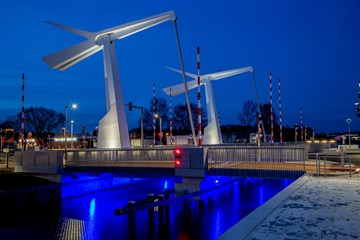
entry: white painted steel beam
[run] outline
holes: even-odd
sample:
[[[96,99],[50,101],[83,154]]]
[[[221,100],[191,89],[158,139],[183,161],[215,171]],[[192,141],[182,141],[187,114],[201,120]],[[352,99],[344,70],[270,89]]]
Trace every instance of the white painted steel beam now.
[[[203,144],[223,144],[222,138],[218,116],[218,113],[216,109],[216,105],[213,91],[212,82],[213,80],[217,80],[247,72],[253,72],[253,68],[250,66],[247,67],[230,70],[209,74],[204,75],[200,76],[200,84],[205,86],[205,91],[207,112],[208,124],[204,129],[204,135]],[[172,96],[175,96],[186,91],[183,83],[169,87],[163,88],[163,91],[168,95],[170,95],[170,87]],[[197,75],[189,73],[185,73],[185,75],[194,79],[194,80],[187,82],[187,86],[188,90],[196,88],[198,84],[197,79]],[[182,72],[176,69],[170,68],[169,69],[179,73]]]
[[[86,40],[80,43],[64,49],[42,58],[48,66],[60,70],[64,70],[97,52],[103,49],[104,57],[104,69],[105,81],[107,114],[99,121],[98,138],[98,148],[125,148],[130,147],[130,143],[126,116],[125,114],[123,96],[120,81],[115,50],[114,41],[121,39],[169,20],[176,21],[176,15],[174,11],[169,11],[163,13],[100,31],[96,32],[90,32],[74,28],[51,22],[47,23],[84,37]]]

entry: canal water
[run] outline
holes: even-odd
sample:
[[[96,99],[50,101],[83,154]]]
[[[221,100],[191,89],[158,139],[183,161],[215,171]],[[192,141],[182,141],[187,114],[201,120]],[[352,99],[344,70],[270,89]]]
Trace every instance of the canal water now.
[[[209,190],[198,198],[205,200],[203,205],[194,200],[187,201],[186,209],[183,201],[170,201],[168,211],[164,218],[159,217],[159,207],[154,208],[154,214],[149,218],[148,209],[143,209],[136,212],[131,217],[127,214],[119,216],[114,215],[114,210],[127,206],[129,201],[138,202],[148,197],[150,193],[157,195],[167,189],[171,190],[180,179],[173,177],[146,177],[142,176],[131,178],[109,174],[102,174],[94,175],[82,173],[75,173],[63,178],[60,201],[49,206],[37,208],[14,216],[0,226],[0,239],[111,239],[215,239],[259,206],[293,182],[292,179],[231,178],[225,177],[207,177],[201,188]],[[173,193],[169,198],[174,198]]]

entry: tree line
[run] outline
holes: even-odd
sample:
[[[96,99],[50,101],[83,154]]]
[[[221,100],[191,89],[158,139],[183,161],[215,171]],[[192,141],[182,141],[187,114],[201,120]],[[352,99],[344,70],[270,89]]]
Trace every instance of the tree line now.
[[[31,132],[33,137],[39,141],[39,142],[46,143],[49,136],[53,137],[55,133],[60,131],[60,130],[64,125],[65,119],[65,115],[54,110],[43,107],[32,107],[34,106],[24,109],[24,121],[25,123],[24,128],[25,134],[25,138],[27,137],[27,133]],[[21,133],[22,113],[21,112],[10,116],[4,121],[0,125],[1,132],[1,136],[7,140],[13,138],[17,141],[21,137]],[[5,131],[10,129],[12,131]]]
[[[61,132],[61,128],[64,127],[65,117],[63,113],[43,107],[32,107],[34,106],[25,109],[24,115],[25,119],[25,139],[27,133],[31,132],[34,138],[41,142],[47,142],[48,137],[54,137],[55,134]],[[153,126],[154,114],[157,114],[158,118],[155,122],[157,130],[159,130],[160,118],[162,123],[162,132],[169,131],[170,127],[169,125],[170,121],[168,102],[163,98],[159,97],[155,99],[155,109],[151,98],[148,108],[144,108],[144,126],[145,134],[153,135]],[[239,125],[228,126],[222,129],[224,132],[227,129],[236,129],[240,131],[257,132],[257,124],[258,108],[255,102],[251,101],[246,101],[243,105],[242,109],[238,112],[237,117],[239,121]],[[172,114],[173,134],[191,134],[191,129],[188,113],[187,104],[179,103],[173,107]],[[6,139],[14,138],[15,140],[19,139],[21,131],[21,111],[19,113],[8,117],[0,124],[1,136]],[[270,104],[260,104],[260,109],[267,134],[270,134],[271,114]],[[194,122],[197,122],[198,109],[196,104],[190,103],[191,112]],[[202,122],[202,128],[206,127],[207,121],[205,108],[201,108]],[[274,125],[275,133],[278,134],[279,128],[277,113],[273,113]],[[290,135],[294,136],[292,128],[283,127],[284,138],[287,131]],[[139,127],[130,131],[140,134],[140,118],[139,121]],[[13,129],[13,131],[5,131],[5,129]],[[195,124],[195,131],[199,125]],[[98,134],[94,131],[93,135]]]

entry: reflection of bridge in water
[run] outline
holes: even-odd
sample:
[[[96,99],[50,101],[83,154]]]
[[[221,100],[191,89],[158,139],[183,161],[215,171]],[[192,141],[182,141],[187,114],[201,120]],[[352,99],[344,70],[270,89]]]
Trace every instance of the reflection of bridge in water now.
[[[56,151],[19,152],[16,158],[16,171],[20,172],[59,173],[64,166],[67,170],[127,173],[135,174],[166,174],[182,176],[202,176],[206,175],[233,176],[274,177],[296,177],[305,173],[305,163],[308,153],[305,145],[275,145],[258,147],[253,145],[211,145],[200,148],[192,147],[167,146],[151,148],[143,148],[103,150],[98,149],[68,150],[66,153],[66,157],[63,161],[64,151]],[[174,148],[182,148],[181,165],[175,167],[174,158]],[[188,170],[192,173],[189,175]]]

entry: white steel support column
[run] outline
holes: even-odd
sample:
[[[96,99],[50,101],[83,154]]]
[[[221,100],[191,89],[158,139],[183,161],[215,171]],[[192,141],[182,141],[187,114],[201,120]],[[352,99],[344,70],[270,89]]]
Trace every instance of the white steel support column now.
[[[213,91],[212,83],[213,82],[208,79],[204,80],[203,79],[204,86],[205,84],[205,90],[206,102],[208,117],[208,124],[204,129],[204,144],[223,144],[221,132],[219,124],[218,116],[216,108],[214,96]]]
[[[103,36],[104,67],[105,75],[105,79],[107,96],[107,114],[101,119],[99,123],[98,136],[98,148],[125,148],[130,147],[130,143],[128,131],[127,121],[125,113],[122,90],[120,80],[117,64],[114,42],[110,41],[109,36]]]

